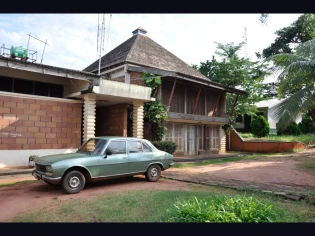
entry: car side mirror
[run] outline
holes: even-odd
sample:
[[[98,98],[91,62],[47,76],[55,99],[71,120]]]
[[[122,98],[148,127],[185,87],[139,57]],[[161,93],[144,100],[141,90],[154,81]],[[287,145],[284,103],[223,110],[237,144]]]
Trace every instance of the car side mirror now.
[[[105,152],[106,156],[108,155],[112,155],[112,154],[111,150],[106,150],[106,154]]]

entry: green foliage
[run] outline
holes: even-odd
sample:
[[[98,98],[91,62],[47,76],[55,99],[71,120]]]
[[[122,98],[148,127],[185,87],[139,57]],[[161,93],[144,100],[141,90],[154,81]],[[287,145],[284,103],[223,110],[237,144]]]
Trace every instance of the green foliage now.
[[[293,53],[295,49],[294,47],[290,46],[290,44],[296,45],[307,41],[314,38],[315,36],[314,32],[315,28],[315,14],[303,14],[295,21],[289,26],[281,29],[274,33],[278,36],[275,40],[269,47],[264,49],[262,54],[263,58],[267,58],[273,55],[284,53]]]
[[[163,137],[167,129],[165,123],[167,120],[167,114],[165,108],[161,102],[160,100],[156,99],[156,101],[144,103],[144,118],[151,122],[152,126],[152,136],[153,140],[155,140],[160,141]],[[142,73],[140,77],[144,79],[144,84],[146,87],[150,87],[152,90],[150,95],[154,97],[156,95],[157,89],[160,86],[161,82],[161,78],[151,73]]]
[[[235,117],[246,114],[255,116],[258,111],[254,104],[264,98],[263,94],[263,81],[266,74],[266,64],[258,62],[254,62],[242,57],[242,59],[238,54],[241,49],[242,49],[243,43],[235,45],[232,43],[223,44],[217,43],[216,55],[222,60],[219,61],[213,56],[211,61],[201,62],[199,66],[193,65],[196,68],[204,75],[214,82],[234,88],[239,88],[247,92],[249,96],[239,96],[234,112]],[[236,96],[235,94],[227,93],[227,114],[232,111]]]
[[[177,147],[177,144],[175,142],[169,141],[153,141],[152,144],[158,149],[162,151],[164,151],[170,154],[173,154],[175,151]]]
[[[249,223],[272,222],[276,219],[277,215],[272,209],[272,205],[264,202],[260,201],[253,197],[240,197],[216,196],[211,201],[199,200],[195,197],[195,200],[184,201],[180,201],[174,204],[174,208],[170,210],[170,211],[175,222],[196,223]]]
[[[251,125],[251,130],[254,136],[259,137],[264,137],[268,135],[270,131],[270,127],[268,122],[265,118],[264,116],[260,115],[256,117],[252,120],[250,127]]]
[[[301,134],[301,131],[299,127],[296,122],[291,122],[288,126],[284,128],[280,128],[279,125],[279,121],[276,125],[277,131],[277,135],[293,135],[297,136]]]
[[[315,126],[313,121],[312,121],[311,117],[307,115],[303,115],[302,117],[302,121],[298,124],[300,131],[304,134],[314,134],[315,132]]]

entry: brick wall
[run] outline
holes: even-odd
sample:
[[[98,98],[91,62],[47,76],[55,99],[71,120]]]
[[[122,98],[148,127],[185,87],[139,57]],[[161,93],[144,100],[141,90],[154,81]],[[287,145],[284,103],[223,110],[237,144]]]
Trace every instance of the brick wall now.
[[[130,84],[132,84],[144,86],[144,81],[142,77],[141,79],[140,75],[143,73],[137,72],[129,72],[130,76]]]
[[[127,104],[118,104],[116,105],[109,106],[103,107],[97,107],[96,110],[96,119],[95,136],[127,136]]]
[[[113,81],[121,82],[125,83],[125,76],[121,76],[119,77],[111,79],[113,78],[109,79]]]
[[[81,145],[81,127],[82,105],[81,103],[76,103],[27,98],[22,98],[10,96],[0,96],[0,150],[15,150],[38,149],[54,149],[77,148]]]

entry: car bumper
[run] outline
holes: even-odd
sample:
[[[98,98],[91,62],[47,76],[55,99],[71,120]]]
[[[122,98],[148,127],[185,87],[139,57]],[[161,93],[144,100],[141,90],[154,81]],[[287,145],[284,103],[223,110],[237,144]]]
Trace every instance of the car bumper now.
[[[43,180],[50,183],[55,184],[56,184],[60,183],[61,179],[61,177],[51,177],[44,174],[42,174],[38,173],[35,169],[34,171],[33,169],[32,174],[35,178],[35,179],[39,180]]]

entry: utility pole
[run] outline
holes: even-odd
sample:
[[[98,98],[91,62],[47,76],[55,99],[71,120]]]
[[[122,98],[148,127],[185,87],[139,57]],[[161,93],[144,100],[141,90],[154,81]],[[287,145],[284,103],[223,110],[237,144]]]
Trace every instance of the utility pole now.
[[[105,33],[105,14],[98,14],[98,24],[97,41],[97,52],[99,60],[98,76],[99,75],[100,75],[101,57],[104,51],[104,47]]]

